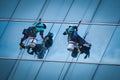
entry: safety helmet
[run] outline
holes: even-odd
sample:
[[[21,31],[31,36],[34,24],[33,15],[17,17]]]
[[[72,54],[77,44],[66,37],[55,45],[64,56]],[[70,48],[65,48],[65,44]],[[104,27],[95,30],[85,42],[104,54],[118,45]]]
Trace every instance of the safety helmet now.
[[[75,31],[74,30],[73,26],[69,26],[68,31],[69,32]]]
[[[68,31],[68,32],[77,31],[78,31],[77,27],[78,28],[77,26],[69,26]]]
[[[43,28],[46,29],[46,25],[44,23],[43,26],[44,24]]]
[[[78,26],[73,26],[76,31],[78,31]]]
[[[35,26],[38,28],[41,28],[46,29],[46,25],[43,23],[39,23]]]
[[[48,35],[49,37],[53,37],[55,35],[53,33],[49,32]]]

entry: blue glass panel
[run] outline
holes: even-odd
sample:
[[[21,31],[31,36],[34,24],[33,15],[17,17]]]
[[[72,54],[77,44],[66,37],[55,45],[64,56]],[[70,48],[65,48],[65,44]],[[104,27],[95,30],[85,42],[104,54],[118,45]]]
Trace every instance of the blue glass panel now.
[[[97,71],[93,80],[119,80],[120,78],[120,74],[119,76],[120,72],[120,67],[118,66],[102,65],[100,66],[99,67]]]
[[[0,24],[0,41],[1,39],[2,34],[3,35],[5,28],[8,22],[7,21],[5,22],[1,21]]]
[[[13,66],[16,60],[6,60],[2,59],[4,60],[0,59],[0,80],[7,80],[8,76],[9,76]]]
[[[120,41],[119,43],[120,39],[120,35],[119,37],[120,31],[120,27],[117,27],[116,31],[115,32],[109,45],[102,60],[102,62],[109,63],[120,64],[120,60],[119,62],[120,58]]]
[[[86,30],[87,30],[89,26],[87,25],[80,25],[78,28],[78,34],[83,38],[85,36]]]
[[[70,11],[67,16],[66,21],[72,21],[76,22],[77,20],[77,22],[84,18],[85,15],[86,17],[85,13],[86,15],[86,8],[88,11],[87,7],[88,9],[88,5],[89,5],[91,0],[75,0],[70,10]],[[89,14],[90,14],[90,13],[89,12]]]
[[[39,61],[20,61],[18,65],[17,63],[17,69],[14,68],[10,75],[9,80],[34,80],[34,78],[38,70],[40,65],[41,65],[41,62]]]
[[[91,19],[94,17],[94,13],[96,16],[95,11],[96,11],[97,6],[100,0],[91,0],[90,3],[87,6],[90,6],[88,8],[86,8],[88,10],[84,13],[84,15],[82,16],[83,17],[83,21],[87,21],[88,22],[91,21]],[[83,17],[84,16],[84,17]]]
[[[15,12],[15,13],[12,18],[26,19],[36,19],[38,16],[43,5],[45,0],[28,0],[30,1],[26,0],[21,0],[21,1]]]
[[[94,22],[106,22],[117,23],[120,17],[120,14],[119,16],[120,12],[120,7],[119,9],[120,5],[119,2],[120,4],[120,0],[102,0],[102,2],[100,6],[97,11],[96,15],[94,19]]]
[[[37,80],[57,80],[58,78],[63,65],[63,63],[57,63],[49,62],[45,62],[42,67],[37,78]]]
[[[43,19],[46,20],[51,20],[49,21],[54,20],[52,21],[58,20],[56,21],[61,20],[63,20],[68,10],[68,8],[69,8],[72,1],[73,0],[51,0],[49,3],[47,8],[46,9],[44,14],[43,15]],[[66,4],[67,4],[67,5],[66,6]]]
[[[20,52],[19,47],[20,40],[22,36],[22,33],[23,29],[31,25],[31,23],[26,23],[22,22],[24,23],[15,22],[11,22],[11,24],[10,22],[6,29],[3,35],[2,36],[1,40],[0,41],[1,41],[0,44],[0,54],[1,52],[0,56],[3,57],[17,57],[19,53]]]
[[[92,76],[92,74],[93,74],[96,67],[96,65],[84,64],[75,64],[73,63],[69,69],[68,73],[67,74],[64,79],[65,80],[91,80]],[[62,80],[62,79],[61,78],[61,80]]]
[[[0,18],[10,18],[10,17],[12,14],[19,0],[0,0]]]

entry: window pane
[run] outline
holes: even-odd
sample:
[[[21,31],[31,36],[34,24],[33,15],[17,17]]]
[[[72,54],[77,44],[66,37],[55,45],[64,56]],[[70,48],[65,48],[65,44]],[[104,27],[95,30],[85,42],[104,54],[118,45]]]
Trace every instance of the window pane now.
[[[28,0],[30,1],[26,0],[21,0],[21,1],[15,12],[15,13],[12,18],[25,19],[36,19],[38,16],[41,9],[43,5],[45,0]]]
[[[119,80],[120,78],[119,73],[120,75],[120,67],[118,66],[110,66],[106,65],[103,65],[99,66],[99,67],[93,80]]]
[[[119,62],[120,58],[120,41],[119,43],[120,39],[120,36],[117,34],[120,34],[120,27],[117,27],[117,28],[115,32],[109,45],[102,60],[102,62],[110,63],[119,64],[120,64],[120,60]]]
[[[4,33],[5,28],[8,22],[6,20],[5,22],[1,21],[0,24],[0,41],[1,39],[1,38]]]
[[[89,21],[94,13],[94,11],[98,2],[97,0],[75,0],[74,3],[71,8],[69,13],[68,14],[67,19],[66,17],[66,21],[80,22],[78,21],[82,20]],[[88,8],[88,6],[89,6],[89,7]]]
[[[16,60],[8,60],[2,59],[4,60],[0,59],[0,79],[3,80],[7,80],[10,74]]]
[[[16,6],[17,6],[18,0],[0,0],[0,18],[10,18],[10,17],[12,14]]]
[[[19,22],[21,23],[17,22],[10,22],[5,31],[3,35],[2,36],[1,40],[0,41],[1,41],[0,44],[0,54],[1,52],[0,56],[3,57],[17,57],[19,53],[20,55],[21,53],[21,52],[19,48],[19,46],[20,40],[22,36],[22,32],[24,28],[30,26],[31,23],[26,23],[22,22],[24,23]]]
[[[75,64],[73,63],[70,68],[66,76],[65,75],[65,80],[91,80],[93,74],[96,67],[96,65],[86,64]]]
[[[44,20],[48,20],[53,21],[51,20],[55,21],[57,20],[57,21],[61,20],[61,22],[64,18],[69,8],[72,1],[73,0],[51,0],[50,3],[49,3],[47,8],[46,9],[45,13],[43,14],[43,18]]]
[[[119,16],[120,12],[120,7],[119,9],[120,5],[119,2],[120,4],[120,0],[102,0],[101,4],[97,11],[96,15],[94,19],[94,22],[106,22],[117,23],[120,17],[120,14]]]
[[[16,69],[15,66],[9,77],[10,80],[34,80],[34,78],[38,70],[40,65],[41,65],[41,62],[39,61],[21,61],[16,65],[14,65],[18,67]]]
[[[96,15],[95,11],[96,13],[96,9],[98,5],[100,0],[90,0],[90,1],[87,6],[89,5],[88,9],[86,6],[87,11],[82,15],[86,15],[84,16],[86,17],[83,16],[83,21],[89,22],[93,19],[91,18],[94,18],[94,15]],[[98,9],[97,8],[97,10],[98,10]],[[78,16],[79,16],[79,15],[78,14]]]
[[[63,63],[47,62],[45,62],[41,69],[39,74],[37,78],[37,80],[57,80],[58,78],[63,65]]]

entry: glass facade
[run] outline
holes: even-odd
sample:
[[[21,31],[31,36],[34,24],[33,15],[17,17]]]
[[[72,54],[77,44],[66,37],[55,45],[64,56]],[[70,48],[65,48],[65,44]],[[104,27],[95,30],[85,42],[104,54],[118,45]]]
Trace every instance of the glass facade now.
[[[120,44],[120,35],[119,37],[120,31],[120,0],[0,0],[0,80],[120,80]],[[44,22],[45,23],[47,27],[44,32],[44,36],[48,34],[48,32],[53,32],[54,36],[53,39],[53,43],[52,48],[51,46],[49,50],[47,50],[43,59],[38,59],[36,55],[37,54],[32,55],[28,54],[26,49],[22,49],[22,50],[19,49],[19,45],[20,41],[23,36],[22,33],[23,29],[27,28],[33,24],[33,23],[38,21],[39,18],[42,18],[42,22]],[[67,49],[68,44],[67,40],[67,36],[64,36],[63,33],[70,25],[76,26],[80,23],[78,22],[81,21],[81,23],[78,27],[78,32],[81,37],[87,36],[84,39],[88,42],[92,44],[92,46],[90,50],[90,57],[85,59],[84,58],[85,54],[78,54],[76,58],[71,57],[71,51],[70,53]],[[37,34],[37,38],[39,43],[43,42],[39,34]],[[29,41],[29,39],[25,40],[25,45],[27,45]]]

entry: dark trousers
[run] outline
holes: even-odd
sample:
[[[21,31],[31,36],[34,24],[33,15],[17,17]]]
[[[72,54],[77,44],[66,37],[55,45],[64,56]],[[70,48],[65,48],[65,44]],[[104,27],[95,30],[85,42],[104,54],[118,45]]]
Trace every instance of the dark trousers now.
[[[28,34],[24,35],[21,39],[20,45],[21,44],[22,44],[24,40],[25,40],[29,37],[36,37],[36,34]]]

